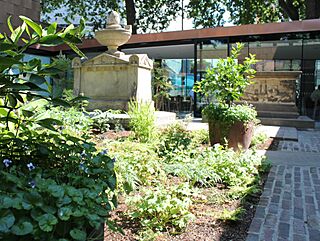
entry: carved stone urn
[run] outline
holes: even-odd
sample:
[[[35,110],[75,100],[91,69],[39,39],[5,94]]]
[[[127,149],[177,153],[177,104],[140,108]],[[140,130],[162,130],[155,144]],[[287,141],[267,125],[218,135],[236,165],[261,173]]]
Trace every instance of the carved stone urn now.
[[[132,32],[132,30],[131,25],[127,25],[123,28],[120,24],[120,18],[119,14],[115,11],[112,11],[108,17],[107,18],[107,25],[106,29],[96,31],[95,34],[95,39],[101,44],[108,47],[108,49],[107,53],[117,56],[119,56],[123,54],[122,52],[118,51],[118,47],[127,43],[131,36]]]

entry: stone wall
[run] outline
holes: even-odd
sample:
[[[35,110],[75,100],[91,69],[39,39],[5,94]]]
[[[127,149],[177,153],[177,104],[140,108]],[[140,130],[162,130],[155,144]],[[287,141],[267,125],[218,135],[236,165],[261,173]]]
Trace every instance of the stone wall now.
[[[281,71],[277,72],[271,71],[269,72],[257,72],[255,77],[253,80],[254,83],[247,88],[244,96],[242,100],[250,102],[257,102],[286,103],[295,103],[296,97],[296,80],[298,80],[301,73],[300,71]]]
[[[7,18],[12,15],[12,24],[13,26],[17,26],[21,24],[21,20],[19,19],[19,15],[27,16],[28,17],[38,22],[40,19],[40,0],[0,0],[0,5],[1,9],[0,14],[0,32],[6,32],[8,31],[7,24]]]

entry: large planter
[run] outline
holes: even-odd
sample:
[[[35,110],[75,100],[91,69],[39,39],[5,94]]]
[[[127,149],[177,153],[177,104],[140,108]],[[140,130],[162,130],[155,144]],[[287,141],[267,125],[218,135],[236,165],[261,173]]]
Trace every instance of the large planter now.
[[[239,149],[246,150],[250,147],[254,126],[254,122],[246,122],[246,123],[238,121],[231,125],[227,125],[218,121],[213,120],[209,120],[209,134],[210,144],[213,145],[219,143],[224,145],[227,141],[229,148],[233,148],[237,152]]]

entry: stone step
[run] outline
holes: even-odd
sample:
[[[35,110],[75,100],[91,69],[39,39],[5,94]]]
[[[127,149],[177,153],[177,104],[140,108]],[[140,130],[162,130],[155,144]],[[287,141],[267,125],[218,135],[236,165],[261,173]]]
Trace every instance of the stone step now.
[[[299,113],[297,112],[287,112],[271,111],[258,111],[258,117],[260,117],[265,118],[263,117],[270,118],[282,118],[293,119],[297,119],[299,117]]]
[[[298,109],[294,103],[271,103],[253,102],[248,102],[248,104],[252,104],[256,109],[258,112],[261,111],[267,111],[284,112],[298,112]]]
[[[299,128],[305,129],[310,128],[314,128],[315,126],[315,121],[306,116],[300,116],[296,119],[288,118],[269,118],[263,117],[259,118],[259,119],[263,125],[279,126],[283,126]]]

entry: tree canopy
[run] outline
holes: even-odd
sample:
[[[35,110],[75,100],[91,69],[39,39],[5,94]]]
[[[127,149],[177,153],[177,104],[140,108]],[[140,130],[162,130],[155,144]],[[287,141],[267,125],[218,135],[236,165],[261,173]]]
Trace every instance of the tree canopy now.
[[[73,20],[73,16],[82,16],[93,25],[93,30],[105,27],[107,13],[111,10],[116,10],[127,19],[127,23],[133,26],[133,33],[136,33],[138,29],[141,32],[160,31],[168,27],[171,21],[181,14],[182,6],[186,16],[193,19],[195,27],[207,27],[222,26],[227,21],[238,25],[240,24],[261,23],[281,21],[309,19],[320,17],[320,0],[215,0],[184,0],[187,4],[183,4],[183,0],[90,0],[41,0],[42,11],[44,16],[64,6],[69,11],[62,13],[57,13],[56,15],[64,18],[67,23]],[[230,19],[225,19],[225,12],[230,12]]]

